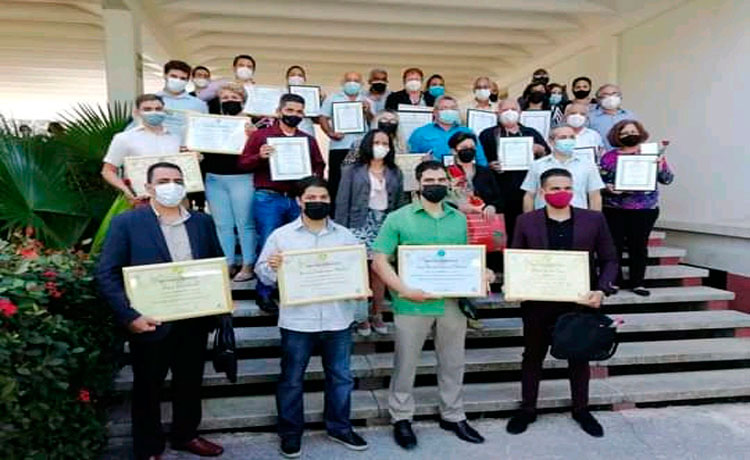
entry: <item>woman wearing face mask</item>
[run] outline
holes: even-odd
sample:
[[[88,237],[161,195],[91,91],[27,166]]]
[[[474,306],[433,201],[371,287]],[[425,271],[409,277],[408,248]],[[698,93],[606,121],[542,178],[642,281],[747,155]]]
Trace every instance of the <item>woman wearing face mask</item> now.
[[[426,92],[432,96],[435,100],[441,96],[445,95],[445,80],[440,74],[434,74],[428,78],[426,82],[425,87]]]
[[[301,66],[295,65],[288,68],[286,72],[286,81],[287,85],[306,85],[306,72]],[[305,117],[302,122],[298,125],[298,129],[312,136],[315,136],[314,121],[311,117]],[[321,98],[323,98],[323,94],[321,92]]]
[[[358,162],[343,169],[342,176],[337,195],[335,218],[336,222],[351,229],[353,234],[368,248],[368,259],[372,259],[371,247],[387,214],[405,204],[403,189],[403,175],[394,162],[395,154],[393,141],[389,134],[379,129],[374,129],[366,134],[361,142]],[[359,324],[358,331],[362,336],[369,336],[372,328],[380,334],[387,334],[388,331],[380,313],[384,301],[385,285],[376,274],[370,269],[370,282],[373,293],[369,320]]]
[[[422,83],[424,76],[423,70],[417,68],[408,68],[402,73],[403,89],[398,91],[393,92],[386,97],[385,108],[388,110],[398,110],[400,105],[429,106],[433,106],[436,98],[426,91],[422,92]]]
[[[489,111],[496,111],[497,107],[497,98],[494,103],[491,99],[493,86],[491,80],[487,77],[482,76],[476,79],[473,86],[473,98],[470,103],[463,108],[462,112],[465,114],[465,109],[475,109]]]
[[[556,83],[550,83],[547,88],[549,95],[549,102],[551,113],[551,127],[554,128],[564,123],[564,112],[566,107],[570,102],[568,99],[565,88],[563,85]]]
[[[538,81],[534,81],[528,85],[525,88],[520,101],[520,104],[522,111],[546,110],[550,110],[550,103],[547,94],[547,89],[545,84]]]
[[[454,164],[447,168],[452,182],[452,202],[465,214],[481,214],[489,218],[502,211],[503,205],[500,191],[493,173],[489,168],[477,165],[475,161],[476,157],[476,147],[478,142],[476,137],[473,133],[457,132],[447,141],[454,155]]]
[[[595,102],[593,98],[591,98],[592,83],[591,79],[585,76],[580,76],[573,80],[571,85],[573,98],[572,102],[580,103],[588,105]]]
[[[629,285],[634,293],[641,296],[647,296],[651,293],[643,286],[647,261],[648,239],[659,214],[659,190],[644,192],[625,192],[615,191],[614,186],[617,167],[617,158],[621,155],[640,155],[640,144],[647,140],[649,135],[640,122],[633,120],[622,120],[614,125],[608,135],[608,140],[614,148],[603,155],[600,161],[601,174],[606,186],[603,195],[603,211],[608,222],[620,259],[620,266],[623,266],[622,253],[627,245],[629,256]],[[667,163],[664,151],[669,142],[661,141],[658,159],[658,169],[657,182],[666,185],[672,183],[674,176]],[[621,272],[618,282],[622,285],[622,277]]]
[[[396,155],[408,153],[405,140],[398,129],[399,117],[398,112],[389,110],[384,110],[376,114],[371,125],[371,129],[378,129],[387,133],[393,143],[395,153]],[[349,153],[344,160],[343,165],[350,165],[359,162],[359,158],[361,141],[357,141],[352,147]]]
[[[211,214],[215,222],[219,241],[226,256],[235,281],[240,282],[247,281],[253,278],[253,266],[256,255],[255,223],[252,214],[252,205],[254,192],[253,175],[237,168],[237,155],[204,153],[201,168],[205,176],[205,193]],[[218,98],[221,115],[241,116],[246,97],[245,88],[235,83],[226,83],[219,89]],[[236,228],[242,254],[241,264],[237,264],[235,258],[236,241],[235,228]],[[248,117],[245,135],[249,137],[256,129]]]

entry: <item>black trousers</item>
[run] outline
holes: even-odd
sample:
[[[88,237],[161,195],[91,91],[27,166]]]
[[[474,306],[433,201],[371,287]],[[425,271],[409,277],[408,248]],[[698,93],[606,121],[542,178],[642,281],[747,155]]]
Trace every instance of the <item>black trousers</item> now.
[[[552,331],[559,316],[576,310],[580,307],[573,303],[559,302],[537,302],[528,301],[522,303],[522,310],[524,345],[522,365],[522,410],[532,411],[536,409],[543,364],[552,340]],[[589,382],[590,376],[589,365],[588,361],[578,361],[568,360],[568,369],[573,408],[574,412],[586,409],[588,405]]]
[[[173,443],[185,443],[195,438],[202,416],[200,391],[202,383],[208,334],[205,319],[199,318],[172,322],[170,330],[164,338],[154,341],[130,341],[130,349],[134,378],[132,394],[131,418],[135,457],[139,459],[161,454],[165,448],[165,438],[161,422],[160,393],[168,370],[172,370],[172,418],[171,439]]]
[[[648,256],[648,243],[650,234],[659,215],[659,209],[642,209],[636,210],[613,208],[604,208],[603,212],[606,218],[617,250],[621,268],[623,265],[623,251],[626,246],[629,254],[629,285],[633,287],[643,286]],[[618,284],[623,286],[621,270],[618,279]]]
[[[349,149],[335,149],[329,151],[328,160],[328,180],[331,199],[331,203],[335,204],[339,185],[341,178],[342,163],[350,151]],[[332,205],[332,214],[335,207],[335,205]]]

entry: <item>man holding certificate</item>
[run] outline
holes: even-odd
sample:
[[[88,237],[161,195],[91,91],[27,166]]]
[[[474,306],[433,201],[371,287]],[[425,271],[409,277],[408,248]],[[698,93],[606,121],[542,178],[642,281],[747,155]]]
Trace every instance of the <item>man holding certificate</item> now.
[[[438,383],[440,396],[441,428],[455,433],[460,439],[474,443],[482,443],[485,439],[467,423],[463,408],[462,387],[464,368],[464,346],[467,323],[466,318],[459,309],[456,298],[441,298],[405,284],[390,264],[401,245],[466,245],[468,238],[466,216],[445,203],[449,182],[448,174],[441,162],[428,160],[417,167],[416,176],[420,186],[420,199],[388,215],[373,246],[374,255],[373,268],[391,290],[393,299],[395,334],[394,370],[390,385],[388,403],[396,441],[403,449],[411,449],[417,446],[417,439],[411,427],[415,406],[413,391],[414,379],[422,348],[428,334],[435,327],[435,348],[438,358]],[[460,289],[465,286],[449,286]]]
[[[314,348],[319,345],[326,375],[324,419],[329,438],[353,450],[365,450],[369,446],[352,428],[350,420],[351,393],[354,383],[350,368],[352,337],[350,327],[354,320],[355,301],[351,298],[342,300],[314,300],[308,303],[281,306],[278,323],[281,333],[281,374],[277,389],[278,431],[281,438],[281,454],[288,458],[300,457],[304,423],[303,386],[305,371]],[[301,217],[275,230],[266,241],[256,266],[258,277],[266,285],[276,284],[287,270],[304,270],[292,261],[291,251],[357,246],[359,242],[349,230],[330,219],[331,198],[326,180],[312,176],[299,181],[300,196],[296,199],[303,212]],[[301,286],[285,286],[281,289],[305,289]],[[316,258],[326,260],[327,253],[319,253]],[[342,297],[328,291],[328,298]],[[328,268],[322,263],[317,271],[324,271]],[[345,291],[350,286],[335,286]],[[327,284],[318,276],[319,283]],[[345,272],[354,267],[344,267]],[[363,271],[367,270],[362,259]]]
[[[101,294],[108,302],[118,322],[128,330],[133,373],[132,418],[135,457],[139,459],[158,458],[165,449],[165,438],[161,424],[160,394],[167,371],[172,370],[172,412],[171,445],[173,449],[184,450],[203,456],[219,456],[224,448],[197,436],[197,429],[201,421],[201,401],[200,392],[203,376],[208,331],[216,324],[210,316],[172,321],[163,323],[142,314],[133,307],[125,291],[123,268],[137,266],[223,257],[212,219],[203,213],[190,213],[180,205],[186,194],[180,167],[170,163],[157,163],[149,168],[147,174],[147,190],[151,198],[150,204],[122,214],[113,219],[96,274]]]
[[[522,308],[524,347],[522,366],[522,402],[520,411],[508,422],[507,431],[512,434],[522,433],[536,418],[536,406],[543,363],[552,339],[551,332],[560,315],[578,310],[583,306],[598,309],[605,294],[611,292],[611,286],[616,277],[618,265],[614,245],[604,216],[599,212],[570,207],[573,196],[573,176],[568,170],[554,167],[541,175],[541,191],[547,207],[521,215],[518,219],[512,245],[514,249],[585,251],[589,254],[589,287],[584,284],[578,302],[544,301],[523,301]],[[585,361],[569,361],[568,365],[573,405],[573,417],[588,434],[597,437],[603,436],[603,429],[588,410],[589,363]],[[525,294],[534,298],[554,298],[559,292],[544,292],[545,279],[536,281],[522,287],[528,291],[536,289],[533,293]],[[541,267],[537,270],[547,276],[558,272],[567,277],[562,281],[571,285],[575,284],[572,267],[563,267],[558,269]],[[506,283],[521,269],[508,262],[505,267]],[[550,263],[565,264],[553,259]],[[576,276],[585,277],[585,270]]]

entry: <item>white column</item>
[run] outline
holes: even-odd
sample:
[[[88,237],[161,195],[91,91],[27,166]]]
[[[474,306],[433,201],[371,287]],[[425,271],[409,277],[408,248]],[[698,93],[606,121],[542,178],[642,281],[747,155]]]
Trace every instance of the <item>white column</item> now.
[[[140,25],[132,12],[120,0],[103,0],[103,20],[105,35],[105,64],[107,84],[108,102],[116,101],[131,102],[143,91],[143,84]]]

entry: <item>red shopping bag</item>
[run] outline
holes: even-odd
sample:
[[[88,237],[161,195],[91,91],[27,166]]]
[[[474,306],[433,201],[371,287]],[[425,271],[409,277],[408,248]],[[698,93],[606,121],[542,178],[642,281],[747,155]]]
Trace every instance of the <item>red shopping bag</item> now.
[[[469,244],[485,245],[487,252],[494,252],[501,251],[507,246],[507,238],[504,218],[501,213],[489,219],[485,218],[483,214],[467,214],[468,236]]]

